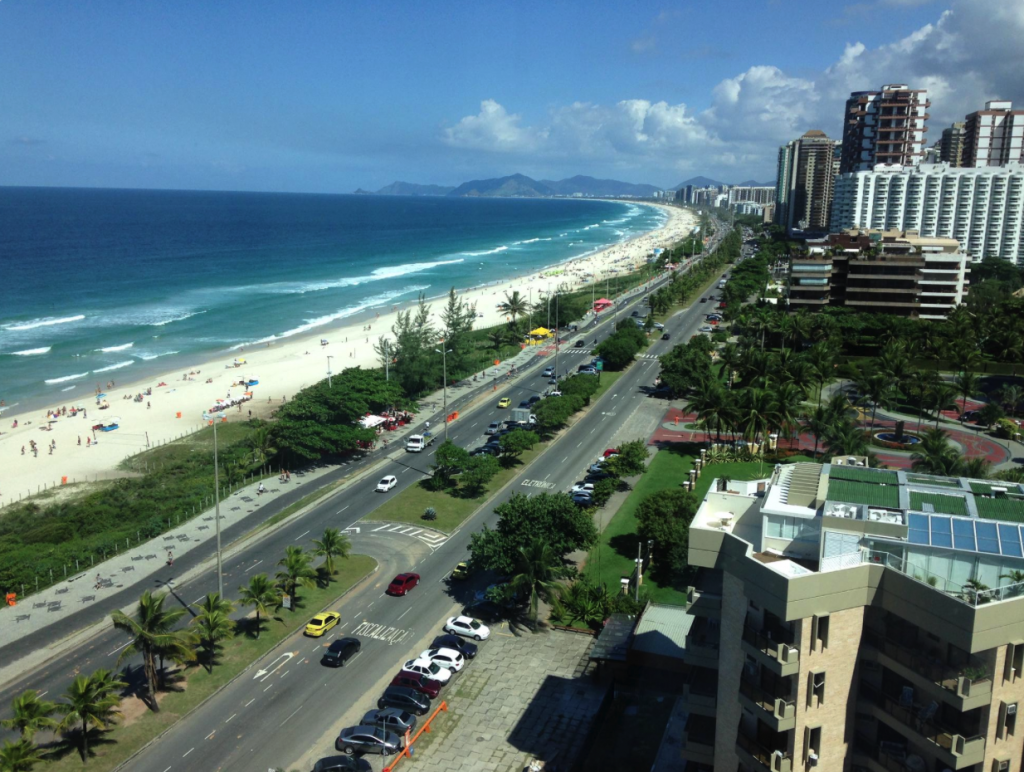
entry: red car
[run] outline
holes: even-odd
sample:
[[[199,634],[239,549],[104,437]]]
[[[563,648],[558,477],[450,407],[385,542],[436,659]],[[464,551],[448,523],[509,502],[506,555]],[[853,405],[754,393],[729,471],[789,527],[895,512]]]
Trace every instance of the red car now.
[[[604,451],[603,456],[605,459],[611,456],[618,455],[619,451],[618,449],[609,448]]]
[[[436,698],[439,694],[441,689],[441,684],[437,681],[426,678],[420,674],[402,670],[393,679],[390,685],[397,686],[406,687],[423,694],[432,699]]]
[[[396,576],[388,586],[387,593],[396,596],[403,596],[420,582],[420,575],[415,573],[403,573]]]

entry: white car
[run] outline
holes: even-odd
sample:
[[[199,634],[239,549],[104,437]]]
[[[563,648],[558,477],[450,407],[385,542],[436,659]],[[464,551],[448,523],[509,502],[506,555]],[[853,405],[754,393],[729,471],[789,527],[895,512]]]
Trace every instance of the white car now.
[[[405,671],[419,674],[425,678],[444,684],[450,680],[452,674],[450,670],[431,660],[422,658],[409,660],[404,664],[402,669]]]
[[[446,632],[466,637],[472,638],[478,641],[486,640],[490,634],[490,629],[480,621],[470,617],[462,616],[458,616],[449,618],[443,628]]]
[[[464,667],[465,659],[463,655],[455,649],[447,648],[432,648],[421,653],[418,658],[420,660],[428,660],[435,663],[441,667],[454,672],[459,672]]]
[[[388,492],[397,485],[397,478],[392,475],[387,475],[380,480],[376,488],[376,492]]]
[[[713,327],[709,325],[702,325],[699,329],[700,332],[705,332],[705,333],[713,331]]]
[[[572,494],[583,493],[588,494],[592,494],[594,490],[594,483],[578,483],[574,485],[571,491]]]
[[[657,323],[654,323],[654,328],[659,330],[663,330],[664,328],[664,324],[655,322]]]
[[[485,435],[493,435],[497,433],[501,429],[502,425],[502,421],[495,421],[490,423],[488,427],[485,431]]]
[[[547,367],[542,371],[542,376],[547,377],[551,377],[554,373],[554,367]]]

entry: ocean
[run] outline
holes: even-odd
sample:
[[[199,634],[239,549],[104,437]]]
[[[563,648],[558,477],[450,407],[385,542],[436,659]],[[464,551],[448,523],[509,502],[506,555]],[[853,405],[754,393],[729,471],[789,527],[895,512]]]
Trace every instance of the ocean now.
[[[365,314],[415,299],[420,291],[431,297],[500,280],[582,256],[660,226],[666,216],[654,208],[623,202],[565,199],[484,199],[0,187],[0,396],[10,408],[68,404],[92,394],[95,384],[114,379],[124,382],[193,365],[206,356],[248,344],[329,331]]]

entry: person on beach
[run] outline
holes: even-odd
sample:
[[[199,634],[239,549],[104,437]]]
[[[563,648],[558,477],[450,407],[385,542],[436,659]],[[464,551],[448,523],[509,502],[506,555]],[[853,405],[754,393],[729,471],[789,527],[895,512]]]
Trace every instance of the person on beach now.
[[[80,446],[81,446],[81,437],[79,434],[77,441],[77,445]]]

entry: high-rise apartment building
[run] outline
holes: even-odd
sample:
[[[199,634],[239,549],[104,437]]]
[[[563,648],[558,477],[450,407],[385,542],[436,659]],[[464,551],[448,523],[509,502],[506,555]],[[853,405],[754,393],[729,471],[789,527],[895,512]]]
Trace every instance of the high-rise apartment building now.
[[[1011,101],[990,101],[985,104],[985,109],[968,115],[965,122],[963,160],[963,166],[978,167],[998,166],[1013,162],[1024,162],[1024,110],[1013,110]]]
[[[775,222],[791,233],[797,231],[822,233],[828,230],[834,189],[835,171],[834,157],[838,142],[830,139],[820,130],[810,130],[801,137],[780,148],[777,169]]]
[[[728,191],[728,203],[731,205],[744,202],[750,202],[758,204],[769,204],[775,201],[776,190],[774,187],[750,186],[733,186]]]
[[[788,299],[790,311],[808,310],[815,311],[825,306],[842,306],[869,313],[883,313],[919,319],[942,319],[965,300],[969,259],[961,252],[956,239],[922,237],[912,232],[847,231],[816,240],[806,240],[804,248],[790,256]]]
[[[830,229],[835,232],[851,229],[912,230],[925,237],[955,238],[965,253],[975,260],[990,256],[1001,257],[1018,263],[1024,261],[1024,165],[1011,161],[1005,165],[976,168],[953,168],[946,164],[923,164],[913,167],[880,167],[874,171],[843,174],[837,179]]]
[[[880,91],[853,92],[846,103],[840,167],[840,173],[871,170],[878,164],[910,166],[918,163],[924,155],[928,102],[926,90],[912,89],[903,84],[883,85]]]
[[[747,482],[721,478],[713,482],[689,529],[689,562],[702,572],[687,596],[692,631],[702,622],[701,635],[690,634],[684,645],[695,645],[683,705],[691,712],[682,734],[680,757],[700,769],[752,772],[947,772],[1020,772],[1024,747],[1024,727],[1015,725],[1024,701],[1024,585],[1016,581],[1024,569],[1024,485],[870,469],[863,458],[844,458],[830,463],[777,466],[769,478]],[[714,476],[714,465],[700,471]]]
[[[943,130],[939,146],[939,159],[953,167],[959,167],[965,165],[963,162],[965,122],[955,122],[952,126]]]

